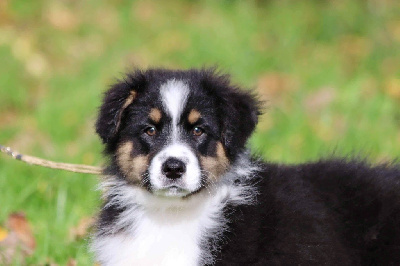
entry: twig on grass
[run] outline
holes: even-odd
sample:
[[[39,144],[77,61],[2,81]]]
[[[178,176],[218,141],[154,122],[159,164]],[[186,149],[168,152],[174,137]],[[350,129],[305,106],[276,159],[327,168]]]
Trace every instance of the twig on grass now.
[[[24,155],[12,150],[10,147],[6,147],[0,144],[0,151],[14,158],[14,159],[22,161],[33,165],[37,165],[49,168],[64,170],[78,173],[97,174],[102,174],[102,168],[100,167],[86,165],[76,164],[63,163],[51,161],[27,155]]]

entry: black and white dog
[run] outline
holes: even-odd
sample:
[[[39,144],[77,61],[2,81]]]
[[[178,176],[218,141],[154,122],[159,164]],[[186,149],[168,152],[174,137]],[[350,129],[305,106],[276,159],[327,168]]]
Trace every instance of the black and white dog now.
[[[105,203],[98,219],[97,230],[91,245],[97,261],[102,265],[400,265],[400,165],[387,165],[371,166],[364,162],[340,160],[329,160],[299,165],[282,165],[263,162],[252,157],[245,147],[246,142],[256,126],[259,112],[259,103],[254,96],[231,84],[228,77],[207,69],[180,71],[153,69],[145,71],[135,71],[107,91],[97,120],[96,129],[104,143],[109,162],[102,185]]]

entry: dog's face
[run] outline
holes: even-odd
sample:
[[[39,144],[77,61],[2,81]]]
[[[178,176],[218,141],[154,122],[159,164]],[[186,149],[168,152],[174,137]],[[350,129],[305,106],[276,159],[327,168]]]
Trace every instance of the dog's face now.
[[[106,93],[96,126],[96,130],[106,145],[106,153],[112,156],[110,171],[134,185],[142,187],[155,195],[171,197],[187,197],[219,181],[236,157],[243,149],[247,139],[255,127],[259,113],[256,100],[250,95],[230,85],[228,77],[215,74],[212,70],[169,71],[165,70],[149,70],[144,72],[139,71],[127,76],[126,80],[115,85]]]

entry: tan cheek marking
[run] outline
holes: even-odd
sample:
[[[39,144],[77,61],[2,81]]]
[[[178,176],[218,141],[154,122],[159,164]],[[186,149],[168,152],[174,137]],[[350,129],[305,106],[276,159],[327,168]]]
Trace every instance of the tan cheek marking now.
[[[193,124],[197,122],[201,116],[201,115],[197,110],[193,109],[192,109],[189,114],[188,116],[188,120],[190,124]]]
[[[142,173],[147,169],[148,161],[148,156],[142,156],[132,157],[133,146],[133,142],[128,141],[120,145],[117,151],[117,162],[125,176],[128,180],[136,182],[140,182]]]
[[[150,119],[155,123],[159,123],[162,117],[162,114],[160,110],[156,108],[152,108],[149,115]]]
[[[221,142],[217,142],[217,147],[216,151],[217,157],[221,160],[226,162],[227,164],[228,162],[228,157],[227,159],[226,154],[223,146]]]
[[[206,156],[201,156],[200,160],[201,162],[202,167],[211,174],[210,176],[211,180],[216,181],[226,172],[229,166],[229,161],[227,157],[226,156],[222,143],[218,142],[217,144],[216,153],[216,157]]]
[[[133,158],[132,162],[133,166],[133,170],[130,176],[132,180],[140,180],[141,182],[142,176],[142,175],[146,170],[148,166],[148,156],[138,156],[134,158]]]
[[[132,163],[131,165],[131,163],[132,159],[131,154],[133,150],[133,142],[125,142],[118,147],[117,152],[117,162],[122,171],[126,174],[127,173],[131,172]]]

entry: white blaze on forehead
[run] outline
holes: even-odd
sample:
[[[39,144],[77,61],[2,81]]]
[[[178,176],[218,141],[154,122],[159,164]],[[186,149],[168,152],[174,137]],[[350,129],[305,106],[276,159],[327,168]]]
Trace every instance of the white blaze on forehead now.
[[[185,163],[186,171],[178,181],[176,181],[180,187],[191,192],[197,190],[201,185],[201,169],[197,158],[194,152],[186,144],[181,141],[180,136],[182,132],[179,130],[178,123],[186,104],[189,93],[189,89],[188,84],[181,80],[171,79],[160,86],[160,95],[166,112],[171,118],[171,131],[168,132],[169,138],[166,146],[152,158],[149,168],[149,179],[154,191],[165,189],[170,182],[164,174],[162,170],[163,164],[170,158],[176,158]]]
[[[173,124],[176,125],[179,121],[179,117],[180,117],[186,102],[189,92],[189,88],[187,84],[181,80],[172,79],[165,82],[167,83],[162,84],[160,88],[160,92],[162,97],[163,104],[172,119]]]

